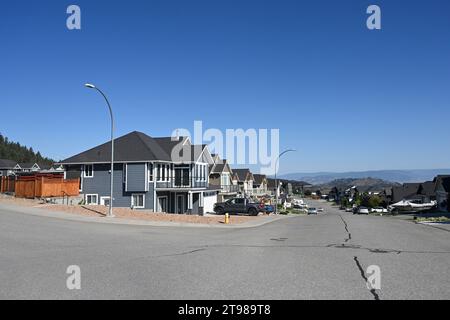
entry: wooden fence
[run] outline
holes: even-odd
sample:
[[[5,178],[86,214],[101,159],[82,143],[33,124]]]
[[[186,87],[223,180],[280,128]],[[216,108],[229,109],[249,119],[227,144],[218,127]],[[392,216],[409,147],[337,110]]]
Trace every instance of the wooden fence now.
[[[20,176],[16,178],[15,185],[15,196],[19,198],[41,198],[54,197],[79,196],[79,179],[64,180],[62,176],[57,176],[33,175],[31,176]]]
[[[14,193],[15,189],[15,177],[11,176],[2,176],[0,180],[0,193]]]

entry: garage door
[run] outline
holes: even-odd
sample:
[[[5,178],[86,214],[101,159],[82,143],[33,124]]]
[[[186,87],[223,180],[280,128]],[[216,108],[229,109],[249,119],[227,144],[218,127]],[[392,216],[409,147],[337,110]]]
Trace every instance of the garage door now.
[[[213,213],[214,211],[214,206],[217,201],[217,194],[215,193],[204,193],[204,200],[203,205],[204,203],[204,208],[203,212],[206,213]]]

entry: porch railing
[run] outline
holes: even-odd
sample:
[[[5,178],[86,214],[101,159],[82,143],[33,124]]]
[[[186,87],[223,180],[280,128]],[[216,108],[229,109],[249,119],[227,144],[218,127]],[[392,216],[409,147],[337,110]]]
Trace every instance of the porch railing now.
[[[167,179],[164,181],[156,181],[156,188],[171,189],[171,188],[178,189],[201,188],[207,188],[208,186],[208,182],[203,180],[198,179],[195,177],[180,177],[176,178],[171,178]]]

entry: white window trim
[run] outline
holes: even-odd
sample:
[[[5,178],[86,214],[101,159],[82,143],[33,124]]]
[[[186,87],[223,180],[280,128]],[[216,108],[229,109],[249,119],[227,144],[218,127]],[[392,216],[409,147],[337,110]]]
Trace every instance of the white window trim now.
[[[110,199],[110,196],[104,196],[100,197],[100,205],[103,205],[105,204],[102,204],[103,200]]]
[[[94,165],[92,164],[88,164],[90,165],[84,165],[83,168],[83,177],[86,178],[93,178],[94,176]],[[86,174],[86,168],[87,166],[91,166],[92,168],[92,175],[88,176]]]
[[[145,207],[145,194],[141,193],[133,193],[131,196],[131,207],[137,209],[144,209]],[[142,196],[143,198],[143,206],[135,206],[134,203],[134,197],[137,196]]]
[[[99,198],[98,194],[86,194],[85,197],[85,201],[86,205],[98,205]],[[95,196],[96,198],[96,203],[88,203],[87,199],[88,199],[89,196],[92,196],[90,197]]]

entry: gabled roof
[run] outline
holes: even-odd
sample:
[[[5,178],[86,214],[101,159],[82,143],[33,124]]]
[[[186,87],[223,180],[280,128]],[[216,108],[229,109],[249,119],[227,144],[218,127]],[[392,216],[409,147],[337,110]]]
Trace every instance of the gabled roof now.
[[[434,180],[434,181],[436,184],[436,188],[441,185],[443,185],[442,186],[446,192],[450,193],[450,175],[438,175]]]
[[[38,167],[40,166],[36,163],[30,162],[27,163],[18,163],[18,165],[19,165],[21,169],[32,169],[32,168],[37,166]]]
[[[233,169],[233,172],[234,174],[238,179],[240,181],[252,180],[253,175],[252,174],[250,170],[250,169],[246,168],[248,169]]]
[[[418,191],[419,194],[427,196],[434,196],[435,194],[435,182],[431,181],[429,181],[421,184]]]
[[[401,186],[397,186],[392,188],[392,193],[393,201],[396,202],[403,200],[413,199],[417,197],[421,183],[406,183]]]
[[[176,142],[170,141],[170,138],[153,138],[143,133],[135,131],[116,139],[114,144],[115,150],[114,155],[115,161],[120,162],[156,161],[171,161],[171,155],[167,152],[176,145]],[[59,163],[63,164],[103,163],[109,162],[111,158],[111,142],[108,142],[64,160]]]
[[[18,163],[12,160],[4,159],[0,159],[0,168],[3,169],[13,169],[16,165]]]
[[[254,184],[259,185],[261,185],[264,181],[265,179],[267,182],[267,178],[266,175],[259,174],[255,174],[253,175],[254,179]]]

